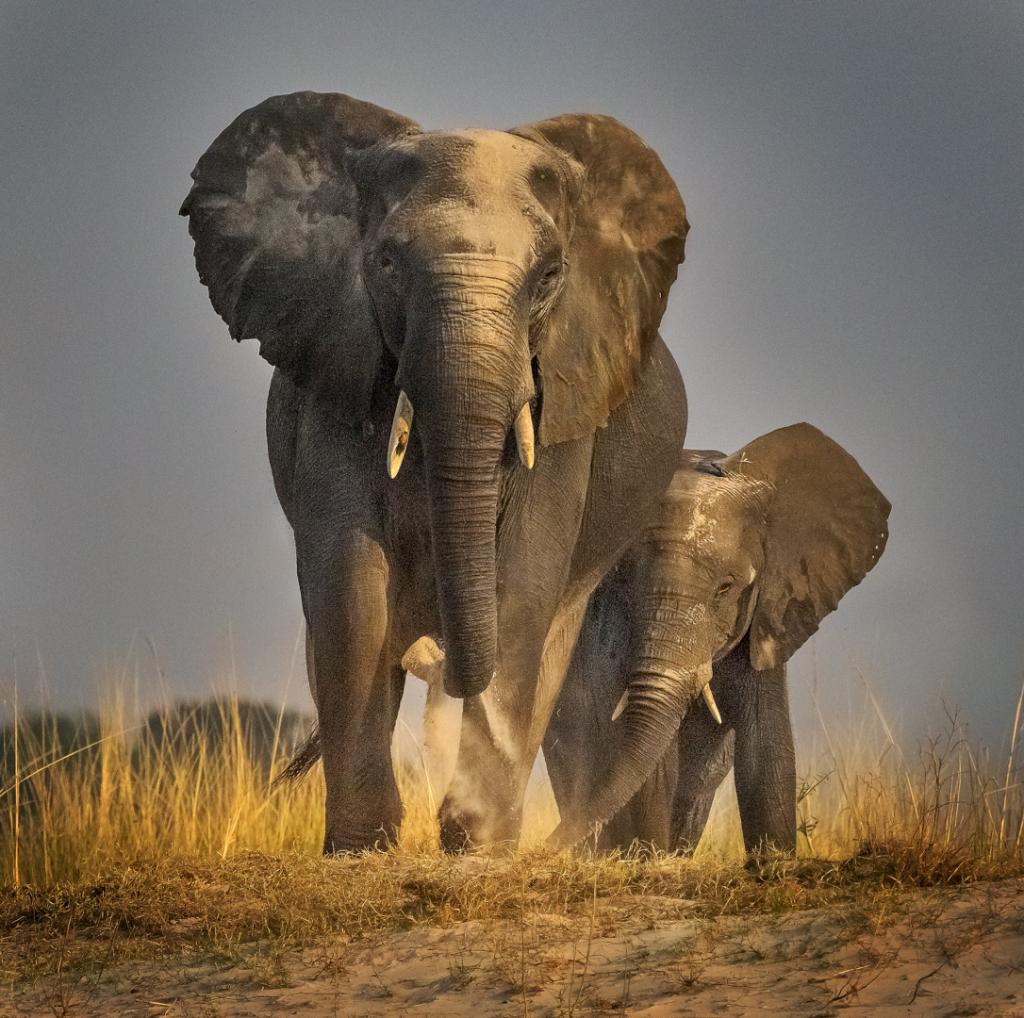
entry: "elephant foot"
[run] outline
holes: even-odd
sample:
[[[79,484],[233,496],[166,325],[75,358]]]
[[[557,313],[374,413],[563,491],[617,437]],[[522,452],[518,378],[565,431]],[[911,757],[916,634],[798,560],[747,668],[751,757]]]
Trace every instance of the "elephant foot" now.
[[[324,839],[323,850],[323,855],[336,855],[359,854],[374,851],[386,851],[397,844],[398,828],[385,829],[383,828],[370,835],[337,834],[332,832],[327,832]]]
[[[463,807],[459,807],[447,799],[443,804],[439,814],[440,841],[443,851],[450,854],[459,854],[484,849],[501,854],[512,854],[518,846],[520,826],[517,816],[511,815],[499,817]]]
[[[795,849],[779,848],[771,843],[764,843],[755,849],[748,851],[744,868],[760,881],[771,881],[790,875],[796,856]]]
[[[473,840],[470,831],[470,826],[464,817],[448,816],[440,816],[440,843],[443,851],[448,854],[462,854],[470,850],[473,846]]]
[[[386,851],[397,845],[401,820],[400,808],[396,815],[380,817],[368,822],[365,818],[357,823],[327,819],[323,846],[323,855],[359,854],[374,851]]]

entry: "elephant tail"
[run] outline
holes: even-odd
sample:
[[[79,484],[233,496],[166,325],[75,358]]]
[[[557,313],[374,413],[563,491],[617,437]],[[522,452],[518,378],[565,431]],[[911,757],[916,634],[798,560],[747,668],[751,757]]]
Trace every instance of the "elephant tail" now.
[[[321,756],[321,750],[318,726],[314,726],[305,742],[300,746],[284,769],[274,778],[271,784],[271,788],[276,788],[284,784],[291,784],[304,776],[317,762]]]

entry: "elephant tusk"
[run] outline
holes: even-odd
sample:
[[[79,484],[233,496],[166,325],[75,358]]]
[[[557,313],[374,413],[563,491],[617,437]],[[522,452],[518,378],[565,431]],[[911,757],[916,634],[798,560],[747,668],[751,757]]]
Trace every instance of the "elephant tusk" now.
[[[629,688],[627,686],[613,711],[611,718],[614,721],[618,719],[627,707],[628,701]]]
[[[702,695],[709,711],[716,722],[720,725],[723,723],[722,718],[710,688],[710,684],[706,684],[702,689]]]
[[[522,407],[515,421],[514,428],[519,458],[523,465],[529,470],[533,468],[535,461],[535,440],[531,406],[528,401]]]
[[[388,474],[391,479],[396,478],[400,469],[409,444],[414,411],[411,402],[403,389],[399,395],[394,415],[388,447]]]

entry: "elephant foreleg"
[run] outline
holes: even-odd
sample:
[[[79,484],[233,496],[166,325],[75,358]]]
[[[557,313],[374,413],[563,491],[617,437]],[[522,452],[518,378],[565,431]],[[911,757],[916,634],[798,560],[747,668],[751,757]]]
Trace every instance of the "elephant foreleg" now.
[[[678,754],[675,739],[652,773],[633,797],[604,827],[598,841],[598,848],[602,850],[627,849],[634,844],[646,849],[671,850],[672,797],[678,782]]]
[[[428,680],[424,717],[424,746],[430,792],[435,808],[441,801],[453,778],[459,742],[463,702],[449,697],[444,690],[441,675]]]
[[[587,591],[578,593],[570,604],[567,593],[572,557],[581,522],[591,462],[590,444],[573,442],[548,447],[533,471],[515,474],[503,502],[498,545],[498,651],[496,676],[483,694],[465,699],[455,773],[441,812],[441,844],[449,851],[495,842],[514,848],[519,839],[525,790],[576,635]]]
[[[388,608],[387,588],[388,566],[379,543],[358,532],[325,549],[323,538],[304,542],[298,534],[299,571],[308,630],[308,656],[312,664],[311,687],[315,693],[326,786],[325,852],[343,852],[386,847],[397,839],[402,810],[391,759],[391,738],[404,683],[404,670],[387,656]]]
[[[520,835],[523,802],[528,781],[581,625],[586,602],[560,612],[553,623],[531,690],[534,695],[528,700],[509,695],[508,686],[499,686],[464,702],[458,760],[441,814],[441,842],[448,851],[460,850],[470,844],[502,843],[506,847],[514,847]]]
[[[796,786],[795,755],[784,664],[762,672],[755,672],[747,666],[733,681],[739,708],[735,726],[736,734],[734,776],[745,847],[749,854],[773,850],[791,852],[796,851]]]
[[[712,682],[712,688],[723,714],[723,724],[719,725],[712,717],[702,701],[693,704],[684,719],[678,735],[678,776],[674,792],[670,846],[673,851],[692,854],[704,832],[717,790],[733,765],[734,732],[729,719],[729,706],[718,690],[720,683]]]
[[[617,728],[611,717],[622,690],[622,657],[628,636],[622,613],[604,610],[604,602],[599,599],[591,603],[567,665],[554,708],[548,711],[548,719],[543,737],[544,758],[561,819],[570,822],[586,815],[602,776],[610,767],[618,746]]]

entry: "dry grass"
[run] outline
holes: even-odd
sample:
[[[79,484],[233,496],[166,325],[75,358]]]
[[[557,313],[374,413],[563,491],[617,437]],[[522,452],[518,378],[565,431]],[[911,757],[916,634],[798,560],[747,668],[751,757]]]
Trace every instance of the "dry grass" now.
[[[849,907],[874,908],[905,888],[1024,875],[1024,799],[1018,735],[1021,724],[1019,701],[1008,760],[995,762],[967,741],[957,715],[949,714],[944,732],[905,757],[882,716],[852,744],[841,742],[822,719],[823,754],[808,767],[800,788],[800,858],[744,866],[734,804],[723,794],[695,859],[630,854],[603,858],[546,852],[541,843],[558,818],[549,787],[541,782],[532,789],[522,851],[514,858],[448,858],[439,851],[434,814],[438,805],[412,734],[400,728],[395,753],[406,812],[399,846],[389,853],[342,859],[320,858],[323,784],[318,772],[295,787],[273,788],[270,781],[289,752],[279,724],[262,747],[255,747],[237,699],[217,700],[213,727],[183,725],[180,711],[168,715],[162,728],[141,724],[120,698],[110,697],[96,729],[70,753],[54,724],[18,725],[7,736],[0,790],[0,977],[6,981],[156,954],[232,958],[255,940],[300,947],[332,933],[358,939],[419,924],[446,925],[467,920],[513,920],[523,925],[528,915],[553,914],[593,920],[598,904],[627,900],[630,916],[709,916],[756,911],[772,913],[843,902]],[[158,736],[176,726],[183,737]]]

